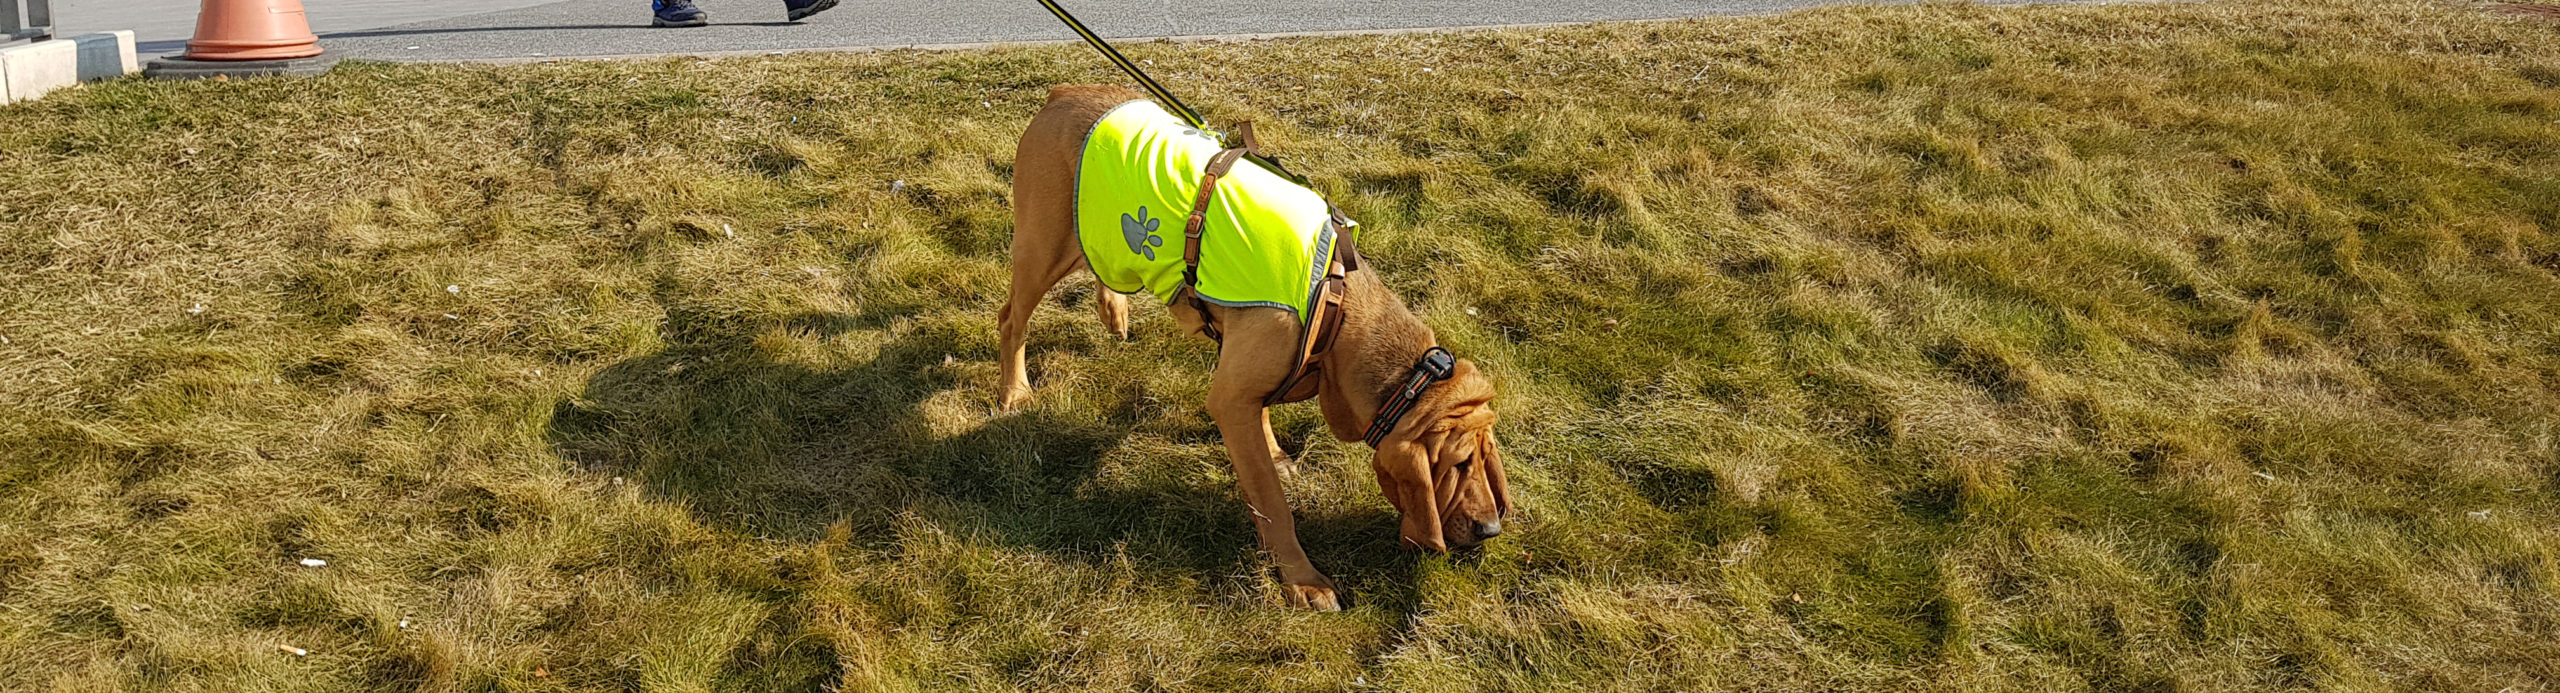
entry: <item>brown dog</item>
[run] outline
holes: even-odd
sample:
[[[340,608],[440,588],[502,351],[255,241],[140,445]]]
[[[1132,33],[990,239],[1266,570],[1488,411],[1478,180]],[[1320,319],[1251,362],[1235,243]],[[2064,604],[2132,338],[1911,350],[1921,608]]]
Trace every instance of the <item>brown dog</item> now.
[[[1377,445],[1372,464],[1383,492],[1402,516],[1400,534],[1404,544],[1436,551],[1472,546],[1500,533],[1511,503],[1494,434],[1493,386],[1471,363],[1459,359],[1447,379],[1429,388]],[[1298,317],[1284,308],[1210,306],[1206,318],[1191,309],[1169,311],[1186,331],[1206,335],[1212,326],[1224,335],[1207,406],[1225,442],[1264,549],[1276,558],[1291,604],[1330,611],[1340,608],[1335,587],[1308,560],[1295,535],[1294,520],[1278,480],[1282,465],[1290,463],[1269,428],[1265,401],[1290,374],[1302,331]],[[1018,144],[1013,188],[1015,220],[1010,294],[999,316],[1002,379],[997,398],[1009,410],[1031,398],[1024,364],[1026,329],[1035,309],[1052,285],[1086,264],[1074,217],[1076,173],[1087,134],[1113,107],[1146,97],[1134,90],[1095,86],[1057,86]],[[1435,336],[1363,264],[1347,275],[1341,320],[1332,346],[1316,362],[1312,381],[1330,431],[1342,441],[1364,441],[1364,431],[1436,342]],[[1095,303],[1105,328],[1126,339],[1130,307],[1126,295],[1098,288]]]

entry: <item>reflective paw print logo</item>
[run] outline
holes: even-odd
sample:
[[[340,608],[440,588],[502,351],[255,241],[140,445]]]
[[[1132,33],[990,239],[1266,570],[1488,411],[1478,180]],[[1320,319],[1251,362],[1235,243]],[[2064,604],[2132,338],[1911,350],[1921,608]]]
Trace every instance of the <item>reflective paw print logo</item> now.
[[[1153,248],[1162,246],[1165,241],[1155,233],[1161,223],[1161,219],[1149,219],[1147,207],[1141,206],[1134,217],[1124,213],[1122,219],[1124,237],[1132,252],[1143,255],[1147,260],[1153,261],[1157,258]]]

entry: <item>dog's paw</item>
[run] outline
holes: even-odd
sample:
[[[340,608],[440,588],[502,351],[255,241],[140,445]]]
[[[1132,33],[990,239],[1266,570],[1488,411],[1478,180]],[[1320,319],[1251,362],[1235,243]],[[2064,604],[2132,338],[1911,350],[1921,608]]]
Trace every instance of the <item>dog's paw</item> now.
[[[1318,579],[1319,584],[1284,584],[1291,606],[1310,609],[1321,612],[1337,612],[1341,610],[1339,596],[1329,580]]]
[[[997,413],[1005,413],[1015,411],[1031,400],[1031,388],[1026,385],[1015,385],[1001,388],[997,395]]]
[[[1293,478],[1301,472],[1304,466],[1296,459],[1279,450],[1275,449],[1272,456],[1274,466],[1280,476],[1284,478]]]

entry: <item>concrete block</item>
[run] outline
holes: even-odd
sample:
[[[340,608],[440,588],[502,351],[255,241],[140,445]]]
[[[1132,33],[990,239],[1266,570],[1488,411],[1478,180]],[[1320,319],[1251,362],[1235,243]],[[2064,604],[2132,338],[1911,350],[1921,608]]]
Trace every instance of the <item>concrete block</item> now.
[[[114,78],[140,71],[134,34],[130,29],[79,35],[64,39],[78,46],[78,80],[85,82]]]
[[[78,80],[78,47],[70,41],[43,41],[0,48],[0,103],[11,102],[38,98],[55,89],[76,84]]]

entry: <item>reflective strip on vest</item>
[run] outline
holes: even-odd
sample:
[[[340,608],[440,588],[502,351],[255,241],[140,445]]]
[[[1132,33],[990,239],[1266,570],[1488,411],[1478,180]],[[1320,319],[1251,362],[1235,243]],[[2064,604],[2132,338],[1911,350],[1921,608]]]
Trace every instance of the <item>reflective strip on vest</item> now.
[[[1223,148],[1218,139],[1172,116],[1152,101],[1140,100],[1122,104],[1105,115],[1089,134],[1080,160],[1075,197],[1077,231],[1087,261],[1103,285],[1125,294],[1145,290],[1168,302],[1178,295],[1182,280],[1183,232],[1207,162]],[[1202,233],[1198,291],[1205,300],[1227,306],[1268,306],[1288,309],[1304,321],[1313,291],[1328,269],[1335,233],[1327,204],[1319,195],[1249,160],[1239,160],[1219,182]]]

